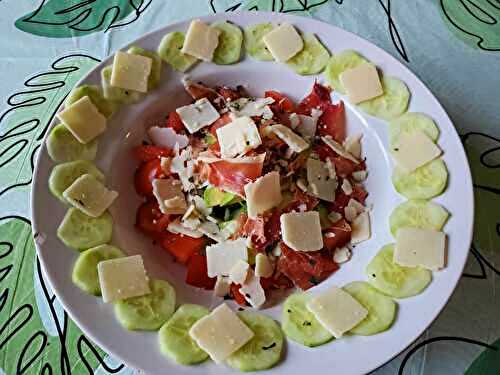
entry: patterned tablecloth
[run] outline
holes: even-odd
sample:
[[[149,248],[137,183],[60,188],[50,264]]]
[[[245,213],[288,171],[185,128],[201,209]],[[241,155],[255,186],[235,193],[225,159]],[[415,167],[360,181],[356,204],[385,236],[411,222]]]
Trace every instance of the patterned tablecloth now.
[[[35,253],[30,227],[30,185],[34,162],[42,139],[57,108],[76,82],[100,61],[118,48],[145,33],[175,21],[216,12],[231,12],[243,10],[270,10],[314,17],[356,33],[391,53],[418,75],[444,105],[461,136],[469,157],[474,177],[476,205],[476,230],[466,270],[451,300],[434,324],[409,349],[374,373],[383,374],[500,374],[500,68],[500,0],[176,0],[0,0],[0,198],[0,374],[132,374],[136,373],[101,350],[86,338],[64,311],[43,275]]]

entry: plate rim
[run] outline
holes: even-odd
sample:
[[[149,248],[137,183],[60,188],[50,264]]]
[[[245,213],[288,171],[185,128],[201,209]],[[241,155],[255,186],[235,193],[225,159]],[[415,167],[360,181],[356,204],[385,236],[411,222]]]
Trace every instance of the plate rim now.
[[[390,53],[372,42],[357,34],[317,18],[279,12],[263,11],[246,11],[242,11],[218,13],[186,18],[164,25],[146,33],[116,49],[113,53],[101,59],[99,63],[87,72],[81,79],[76,82],[74,87],[77,87],[87,80],[88,76],[93,72],[103,67],[107,60],[120,50],[124,50],[167,28],[179,27],[192,20],[197,19],[208,22],[222,19],[231,21],[233,16],[247,16],[254,17],[259,14],[269,17],[275,17],[277,23],[284,19],[292,21],[293,19],[306,20],[312,23],[324,24],[331,28],[336,29],[348,34],[355,39],[359,39],[384,55],[392,65],[396,64],[410,77],[414,78],[424,91],[426,95],[430,97],[446,117],[453,129],[452,135],[455,141],[460,145],[461,156],[464,162],[463,167],[466,180],[471,182],[467,185],[471,211],[469,217],[470,229],[467,235],[468,255],[473,240],[475,216],[475,206],[473,182],[469,160],[459,134],[447,111],[421,78]],[[126,366],[143,371],[136,363],[126,361],[111,348],[102,342],[96,334],[75,315],[64,297],[53,285],[54,277],[50,275],[54,271],[47,271],[45,266],[44,253],[40,248],[41,244],[34,241],[37,256],[44,274],[65,311],[82,332],[109,355],[123,362]],[[366,373],[370,373],[385,365],[403,352],[422,336],[436,320],[447,305],[450,299],[456,290],[466,265],[468,257],[466,256],[460,270],[454,274],[453,285],[441,306],[434,314],[426,327],[413,337],[406,339],[403,347],[388,358],[379,360],[373,368],[368,369]],[[30,189],[30,219],[33,237],[37,234],[36,209],[36,195],[34,187],[37,185],[42,151],[46,150],[46,141],[56,121],[56,115],[64,106],[64,100],[53,114],[45,134],[41,143],[40,152],[37,153],[35,165],[32,175],[32,181]],[[176,363],[171,362],[175,366],[182,366]],[[382,120],[388,124],[389,120]]]

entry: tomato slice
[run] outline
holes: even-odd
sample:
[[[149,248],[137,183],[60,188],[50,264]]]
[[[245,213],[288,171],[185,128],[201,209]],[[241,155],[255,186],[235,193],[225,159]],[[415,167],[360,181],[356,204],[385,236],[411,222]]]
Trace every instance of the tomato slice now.
[[[305,115],[310,115],[313,108],[321,107],[322,104],[331,104],[330,90],[326,87],[322,85],[317,82],[315,82],[312,89],[312,92],[301,101],[297,108],[297,113]]]
[[[273,91],[271,90],[265,92],[265,97],[268,97],[273,99],[276,101],[271,106],[272,109],[279,110],[290,113],[295,111],[295,107],[296,107],[292,100],[285,95],[277,91]]]
[[[138,161],[143,162],[148,162],[152,160],[164,157],[172,156],[172,151],[169,149],[157,146],[151,145],[142,145],[134,147],[133,152],[134,156]]]
[[[212,278],[208,277],[206,256],[199,254],[193,254],[189,259],[187,270],[186,279],[186,283],[193,286],[198,288],[202,288],[207,290],[211,290],[215,287],[216,278]]]
[[[141,164],[135,173],[134,180],[134,184],[136,192],[140,195],[146,197],[152,197],[153,193],[152,180],[166,176],[161,166],[161,160],[157,158]]]
[[[230,292],[234,299],[240,306],[247,307],[247,305],[245,297],[242,295],[240,291],[241,285],[232,283],[230,287]]]
[[[340,103],[335,105],[330,103],[324,103],[320,105],[320,108],[323,112],[318,121],[318,131],[319,135],[324,136],[330,136],[336,141],[341,143],[345,140],[346,136],[346,123],[344,103],[341,101]]]
[[[172,254],[179,263],[186,264],[190,261],[191,257],[192,257],[200,252],[204,249],[206,245],[206,241],[203,237],[201,238],[193,238],[185,235],[177,234],[166,232],[161,242],[161,246],[166,250]]]
[[[168,225],[170,221],[169,216],[161,213],[158,203],[154,200],[150,200],[142,204],[138,209],[136,215],[136,227],[142,232],[147,235],[154,237],[159,236],[165,233]]]
[[[182,132],[185,131],[185,128],[180,117],[176,111],[173,111],[169,113],[165,126],[166,127],[171,128],[176,131],[176,133]]]
[[[324,233],[332,233],[336,236],[332,237],[325,234],[323,238],[324,247],[329,251],[333,251],[334,249],[342,247],[346,245],[350,242],[352,230],[351,227],[345,219],[341,219],[335,223],[329,228]]]

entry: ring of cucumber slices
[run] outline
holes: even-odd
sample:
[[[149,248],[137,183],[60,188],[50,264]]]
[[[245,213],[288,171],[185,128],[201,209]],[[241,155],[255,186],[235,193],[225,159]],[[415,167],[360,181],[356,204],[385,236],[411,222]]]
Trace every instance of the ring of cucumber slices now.
[[[188,334],[195,322],[209,314],[209,310],[202,306],[185,304],[175,309],[175,290],[167,281],[153,279],[150,283],[152,293],[115,302],[115,313],[119,322],[128,330],[159,330],[159,345],[162,353],[179,364],[190,365],[205,361],[209,357]],[[269,317],[245,312],[239,314],[240,319],[254,332],[254,337],[226,361],[230,366],[243,371],[267,370],[281,360],[284,335],[296,343],[309,347],[322,345],[333,340],[332,334],[322,326],[306,306],[310,294],[298,293],[290,296],[284,301],[281,327]],[[356,281],[344,286],[344,290],[368,310],[367,316],[348,333],[355,335],[373,335],[389,329],[396,319],[397,303],[392,298],[404,298],[420,294],[432,281],[432,272],[422,268],[410,268],[397,265],[393,260],[394,245],[390,244],[383,247],[365,268],[368,282]],[[442,229],[450,215],[445,208],[428,200],[442,193],[447,186],[448,172],[443,159],[435,160],[409,173],[396,166],[392,178],[395,189],[408,200],[395,208],[389,219],[390,232],[395,236],[400,228],[407,227]],[[73,267],[72,280],[84,292],[97,296],[101,295],[97,267],[99,262],[125,256],[121,250],[109,244],[111,239],[113,220],[108,211],[96,218],[88,216],[74,208],[69,208],[57,232],[58,237],[68,247],[82,251]],[[358,104],[358,108],[370,115],[389,121],[389,138],[391,150],[396,148],[401,135],[422,132],[435,142],[439,139],[439,127],[425,114],[407,112],[411,94],[405,83],[396,78],[382,76],[383,95]],[[75,180],[84,174],[89,174],[104,182],[104,175],[92,162],[97,155],[98,139],[85,144],[79,142],[62,123],[52,128],[46,142],[48,154],[56,164],[49,178],[49,190],[63,203],[67,203],[62,194]],[[348,50],[331,55],[314,34],[303,34],[303,50],[286,62],[287,66],[300,75],[314,75],[324,71],[327,82],[342,95],[346,93],[340,78],[343,72],[370,62],[356,51]],[[213,60],[218,65],[234,64],[241,60],[244,49],[251,58],[262,61],[275,61],[263,40],[264,35],[276,27],[270,23],[254,24],[241,29],[237,25],[224,21],[211,25],[220,31],[219,42]],[[155,52],[132,46],[127,53],[148,57],[153,61],[147,84],[148,92],[160,84],[163,61],[179,72],[185,72],[200,61],[196,58],[181,52],[185,39],[185,32],[177,31],[166,34]],[[111,86],[112,66],[106,66],[101,71],[102,87],[86,85],[75,88],[64,103],[68,107],[86,95],[102,115],[109,119],[122,105],[140,101],[146,94]],[[232,201],[233,195],[219,198]]]

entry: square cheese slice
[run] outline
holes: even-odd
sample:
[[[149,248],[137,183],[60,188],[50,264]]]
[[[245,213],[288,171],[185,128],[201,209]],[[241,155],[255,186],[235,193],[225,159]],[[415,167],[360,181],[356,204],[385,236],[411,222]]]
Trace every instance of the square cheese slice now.
[[[394,262],[402,266],[411,267],[423,267],[432,270],[438,270],[445,267],[446,235],[442,232],[430,229],[408,228],[402,228],[398,230],[394,254]]]
[[[79,142],[85,144],[91,141],[106,130],[106,117],[98,111],[97,107],[93,103],[88,96],[85,96],[80,99],[56,115],[63,122],[66,127],[75,137]]]
[[[393,156],[397,164],[404,170],[409,173],[435,159],[441,154],[441,150],[426,134],[420,131],[417,131],[409,133],[403,132],[399,138],[399,142],[392,151]]]
[[[351,226],[352,230],[351,235],[351,244],[357,244],[367,240],[370,238],[371,234],[370,217],[368,212],[362,212],[352,221]]]
[[[319,213],[315,211],[297,213],[293,212],[280,215],[281,232],[284,243],[295,251],[316,251],[323,248],[323,241]]]
[[[248,263],[247,262],[240,259],[235,264],[231,269],[230,272],[229,277],[232,282],[236,284],[240,284],[240,285],[244,284],[247,278],[249,271],[250,268]]]
[[[154,179],[152,183],[153,189],[153,193],[160,207],[160,211],[164,214],[184,214],[187,208],[187,205],[184,194],[182,190],[182,185],[181,181],[173,178],[167,179]]]
[[[282,23],[281,25],[264,35],[263,40],[264,43],[276,61],[285,62],[294,56],[303,49],[304,45],[302,38],[295,28],[295,27],[287,23]]]
[[[357,104],[367,100],[375,98],[383,94],[383,89],[376,67],[371,64],[365,63],[351,69],[349,69],[340,74],[340,80],[346,91],[350,101],[354,104]]]
[[[187,32],[181,52],[205,61],[212,61],[214,52],[218,45],[220,31],[217,29],[208,25],[200,20],[196,19],[191,22]]]
[[[262,142],[257,128],[253,120],[249,117],[246,116],[237,118],[230,123],[216,130],[217,138],[220,145],[220,151],[223,158],[231,158],[244,153],[259,146]]]
[[[131,54],[119,51],[115,54],[111,77],[111,86],[117,87],[127,90],[131,90],[146,93],[148,90],[148,81],[152,66],[152,59],[141,55]]]
[[[218,297],[224,297],[229,294],[231,282],[228,277],[222,276],[217,276],[217,279],[214,288],[214,294]]]
[[[72,205],[91,217],[99,217],[104,213],[118,196],[117,192],[109,190],[105,185],[91,174],[84,174],[75,180],[63,193],[63,197]]]
[[[309,184],[308,191],[313,195],[321,199],[331,202],[335,202],[335,194],[337,186],[337,181],[335,178],[331,178],[329,169],[325,163],[316,159],[309,158],[306,163],[307,173],[307,179]]]
[[[270,209],[279,205],[282,199],[280,181],[280,176],[278,172],[273,171],[257,179],[256,181],[248,183],[244,186],[245,196],[246,196],[248,216],[251,218],[255,218],[259,215]]]
[[[176,111],[180,117],[184,125],[191,134],[192,134],[205,127],[210,125],[218,119],[220,118],[220,115],[207,98],[202,98],[197,101],[193,104],[184,106],[176,109]]]
[[[209,277],[224,276],[229,276],[231,270],[239,260],[248,261],[248,255],[246,243],[246,238],[240,238],[233,241],[225,241],[206,247],[207,267],[207,272]]]
[[[298,135],[291,129],[281,124],[273,125],[270,128],[271,131],[282,140],[295,152],[299,153],[309,148],[309,143],[304,140],[303,138]]]
[[[274,272],[274,263],[270,260],[269,256],[266,255],[262,253],[258,253],[255,258],[255,275],[259,277],[263,277],[267,278],[272,276]]]
[[[145,295],[150,293],[149,278],[147,277],[142,258],[139,254],[132,256],[108,260],[100,262],[97,266],[99,281],[104,302],[112,302],[118,300]]]
[[[208,353],[212,360],[217,363],[222,362],[253,338],[254,334],[239,318],[226,304],[221,304],[208,315],[203,317],[193,324],[189,331],[190,337],[194,339],[198,346]]]
[[[336,338],[340,338],[344,333],[349,331],[362,321],[367,316],[368,312],[360,303],[349,294],[340,288],[333,286],[326,291],[319,295],[312,298],[307,302],[306,306],[313,314],[318,321]]]

